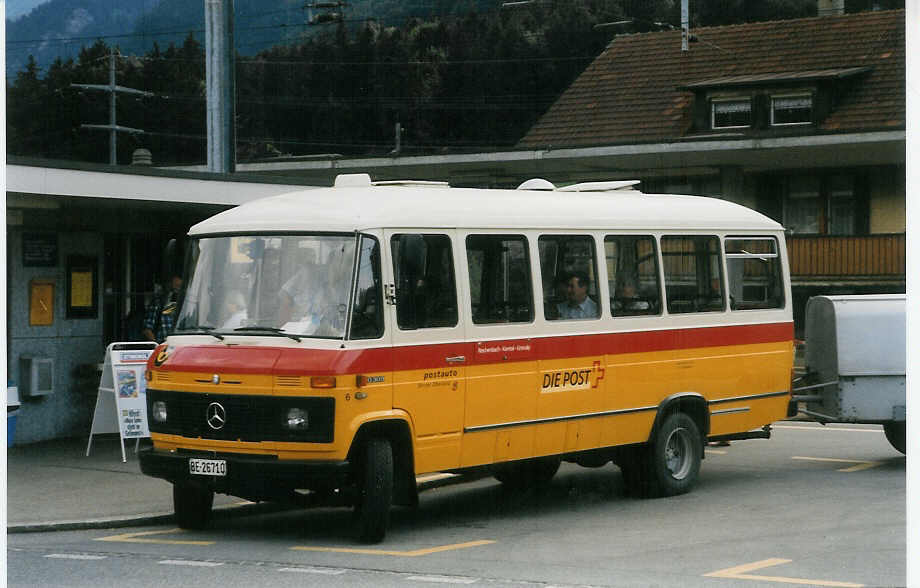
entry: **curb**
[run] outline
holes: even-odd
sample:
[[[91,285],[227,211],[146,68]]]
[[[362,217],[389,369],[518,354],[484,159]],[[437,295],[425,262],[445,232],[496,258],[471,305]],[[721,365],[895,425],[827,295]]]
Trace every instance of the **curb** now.
[[[128,527],[166,524],[175,522],[174,513],[152,513],[76,521],[72,520],[64,521],[7,524],[7,533],[12,534],[123,528]],[[250,516],[303,508],[299,506],[282,503],[262,502],[263,503],[232,504],[213,507],[213,519],[226,519],[242,516]],[[430,490],[457,484],[476,479],[454,474],[442,474],[418,481],[418,491]]]

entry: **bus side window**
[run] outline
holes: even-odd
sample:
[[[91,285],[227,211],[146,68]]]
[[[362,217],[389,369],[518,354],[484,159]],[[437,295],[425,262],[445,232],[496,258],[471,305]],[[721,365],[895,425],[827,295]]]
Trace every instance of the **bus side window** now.
[[[526,237],[518,235],[470,235],[466,237],[467,258],[470,280],[471,309],[474,324],[531,322],[534,316],[529,257]]]
[[[658,264],[655,240],[650,236],[619,235],[606,237],[604,242],[607,273],[611,280],[609,285],[611,315],[616,316],[658,315],[661,311]]]
[[[772,237],[753,237],[735,238],[727,237],[725,242],[731,310],[746,310],[780,308],[784,307],[784,293],[781,266],[776,239]]]
[[[545,318],[549,320],[570,319],[593,319],[600,317],[600,306],[597,302],[598,288],[594,238],[588,235],[541,235],[538,241],[540,259]]]
[[[397,325],[402,330],[438,327],[452,327],[458,324],[457,298],[450,239],[446,234],[396,234],[391,241],[396,287]]]
[[[371,236],[362,235],[361,240],[357,274],[357,281],[351,321],[350,339],[372,339],[382,337],[384,330],[383,323],[380,263],[380,254],[378,240]]]
[[[665,236],[661,238],[662,257],[664,266],[665,284],[668,312],[674,314],[680,313],[721,311],[725,309],[721,257],[719,239],[714,236]]]

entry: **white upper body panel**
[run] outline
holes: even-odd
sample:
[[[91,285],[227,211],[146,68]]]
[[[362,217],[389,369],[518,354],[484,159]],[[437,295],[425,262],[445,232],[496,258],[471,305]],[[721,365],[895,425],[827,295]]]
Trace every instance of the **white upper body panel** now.
[[[761,214],[738,204],[714,198],[691,196],[646,194],[631,190],[596,192],[583,191],[452,188],[422,183],[415,185],[395,183],[386,185],[343,186],[299,191],[253,201],[216,215],[192,227],[189,234],[195,236],[222,234],[279,232],[350,232],[390,227],[407,228],[546,229],[577,230],[607,229],[652,231],[659,230],[704,231],[782,231],[781,225]]]

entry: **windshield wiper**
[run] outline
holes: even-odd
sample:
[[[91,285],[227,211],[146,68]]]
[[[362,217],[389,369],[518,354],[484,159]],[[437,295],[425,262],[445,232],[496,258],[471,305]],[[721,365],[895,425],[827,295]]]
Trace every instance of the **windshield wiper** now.
[[[235,332],[244,332],[263,333],[280,336],[284,336],[292,339],[298,342],[302,340],[298,335],[286,332],[282,329],[273,327],[255,326],[250,326],[246,327],[239,327],[232,330]]]
[[[220,340],[224,340],[224,336],[217,333],[213,332],[214,328],[212,327],[200,325],[186,328],[175,331],[176,334],[191,335],[210,335]]]

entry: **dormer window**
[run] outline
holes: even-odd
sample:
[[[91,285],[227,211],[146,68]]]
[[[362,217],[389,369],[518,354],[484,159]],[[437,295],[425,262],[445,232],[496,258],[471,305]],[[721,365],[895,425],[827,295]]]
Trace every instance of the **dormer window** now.
[[[750,97],[745,97],[741,98],[720,98],[711,100],[711,128],[716,129],[746,128],[751,126],[752,122],[752,106]]]
[[[770,122],[772,126],[802,125],[811,123],[813,119],[813,96],[810,94],[780,95],[771,96],[771,115]]]
[[[863,77],[873,70],[869,67],[844,67],[831,69],[737,75],[705,79],[678,86],[678,89],[693,92],[692,115],[693,121],[686,138],[696,138],[707,131],[716,131],[727,136],[768,134],[774,132],[782,134],[803,132],[794,127],[818,126],[831,112],[835,104]]]

